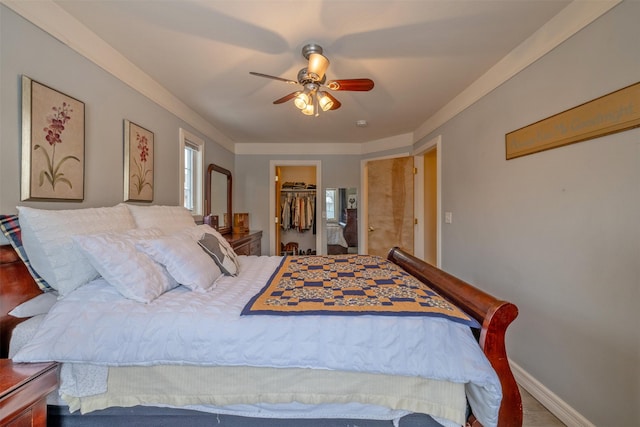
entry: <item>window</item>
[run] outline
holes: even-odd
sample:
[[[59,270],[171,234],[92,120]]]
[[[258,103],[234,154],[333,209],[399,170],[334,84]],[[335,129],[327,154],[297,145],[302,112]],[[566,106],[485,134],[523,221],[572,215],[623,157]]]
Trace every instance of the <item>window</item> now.
[[[337,193],[337,189],[326,189],[326,217],[327,221],[332,222],[337,222],[338,219],[336,209]]]
[[[203,216],[203,210],[204,148],[204,140],[203,140],[183,129],[180,129],[180,164],[183,171],[180,175],[180,198],[184,207],[190,210],[194,216]]]
[[[194,180],[194,163],[197,163],[197,157],[198,151],[192,146],[186,143],[184,150],[184,158],[185,162],[184,167],[184,206],[192,212],[194,209],[194,197],[193,193],[195,185]]]

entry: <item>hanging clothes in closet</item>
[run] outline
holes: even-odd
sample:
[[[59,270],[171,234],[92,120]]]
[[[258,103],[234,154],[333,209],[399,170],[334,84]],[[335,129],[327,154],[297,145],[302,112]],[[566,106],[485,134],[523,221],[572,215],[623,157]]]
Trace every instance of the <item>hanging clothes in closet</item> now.
[[[281,226],[283,230],[295,230],[299,232],[304,232],[313,228],[315,234],[315,212],[316,196],[315,191],[285,191],[282,192],[281,203]]]

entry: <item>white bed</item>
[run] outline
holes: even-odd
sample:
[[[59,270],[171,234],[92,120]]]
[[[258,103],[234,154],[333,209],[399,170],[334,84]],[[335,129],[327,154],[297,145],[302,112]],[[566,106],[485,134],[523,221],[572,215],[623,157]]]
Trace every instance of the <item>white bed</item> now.
[[[135,232],[136,248],[163,264],[167,274],[190,286],[165,283],[157,296],[149,297],[148,288],[136,289],[133,296],[114,283],[101,276],[74,287],[74,273],[86,267],[77,263],[96,264],[82,236],[102,236],[100,242],[111,229],[94,229],[95,212],[86,221],[65,218],[65,213],[53,214],[53,219],[64,223],[52,234],[50,212],[22,209],[27,227],[34,227],[33,218],[44,216],[50,227],[22,232],[28,254],[29,243],[47,247],[58,257],[74,255],[72,262],[53,264],[52,282],[62,277],[64,296],[44,315],[16,329],[14,339],[20,349],[11,349],[14,362],[58,361],[62,363],[60,394],[72,411],[89,412],[115,406],[153,405],[195,409],[217,413],[266,418],[335,418],[397,420],[410,413],[427,413],[444,426],[463,425],[467,417],[467,402],[483,426],[497,425],[502,395],[501,382],[468,326],[441,318],[410,316],[241,316],[242,309],[266,283],[280,262],[280,257],[234,257],[239,268],[237,277],[217,273],[214,282],[192,272],[205,269],[191,258],[185,258],[192,266],[176,262],[177,254],[159,243],[197,241],[205,231],[216,235],[212,229],[175,219],[177,209],[147,211],[137,206],[132,210],[134,229],[146,229],[144,233]],[[41,247],[33,253],[33,260],[52,258]],[[118,222],[117,231],[131,237],[131,227]],[[98,260],[103,265],[118,265],[118,253],[115,260]],[[103,257],[109,258],[109,251],[101,247]],[[139,238],[154,242],[140,245]],[[120,204],[117,212],[126,216]]]
[[[326,228],[327,230],[327,245],[339,245],[347,249],[348,245],[344,237],[344,228],[340,224],[336,223],[328,223]]]

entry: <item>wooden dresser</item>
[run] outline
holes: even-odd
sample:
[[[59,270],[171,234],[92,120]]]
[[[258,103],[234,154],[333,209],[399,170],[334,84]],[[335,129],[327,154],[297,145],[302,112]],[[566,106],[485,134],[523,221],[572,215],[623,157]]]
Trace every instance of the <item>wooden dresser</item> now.
[[[58,383],[57,363],[35,363],[24,364],[14,363],[9,359],[0,359],[0,427],[47,427],[47,417],[46,396],[57,388]]]
[[[346,241],[349,247],[358,247],[358,232],[357,213],[357,209],[346,209],[346,222],[343,234]]]
[[[237,255],[254,255],[261,256],[261,245],[262,231],[251,230],[247,233],[241,233],[243,234],[235,233],[227,234],[224,236],[231,245]]]

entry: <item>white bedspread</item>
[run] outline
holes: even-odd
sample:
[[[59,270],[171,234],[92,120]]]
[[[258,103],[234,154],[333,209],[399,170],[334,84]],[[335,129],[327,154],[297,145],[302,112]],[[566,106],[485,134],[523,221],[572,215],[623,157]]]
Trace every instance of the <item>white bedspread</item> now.
[[[56,361],[114,366],[138,366],[179,364],[217,366],[291,367],[344,370],[414,376],[465,383],[473,412],[486,427],[496,425],[501,395],[501,390],[498,378],[467,327],[444,319],[425,317],[363,316],[240,316],[241,309],[265,284],[280,261],[281,257],[240,257],[241,274],[237,277],[223,277],[211,292],[202,294],[180,287],[166,293],[152,303],[144,304],[124,298],[101,278],[72,292],[53,307],[32,340],[15,355],[14,360],[20,362]]]

